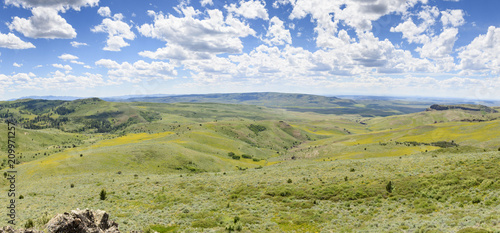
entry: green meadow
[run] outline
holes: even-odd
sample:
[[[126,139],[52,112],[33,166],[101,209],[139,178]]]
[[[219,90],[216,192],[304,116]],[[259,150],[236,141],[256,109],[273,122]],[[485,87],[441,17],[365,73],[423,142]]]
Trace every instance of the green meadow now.
[[[122,231],[167,232],[500,232],[500,113],[494,108],[430,110],[407,113],[387,109],[404,109],[405,103],[378,102],[385,110],[370,108],[366,103],[336,99],[321,99],[301,95],[296,102],[277,101],[280,106],[268,106],[272,99],[247,99],[245,104],[186,102],[182,103],[108,102],[96,98],[71,101],[21,100],[0,103],[1,122],[16,122],[17,181],[16,192],[17,229],[33,221],[34,228],[42,230],[52,216],[78,208],[101,209],[107,211]],[[0,123],[1,152],[3,173],[7,171],[7,123]],[[1,184],[4,195],[0,195],[0,202],[8,205],[8,180],[2,179]],[[328,112],[319,111],[321,101],[327,101]],[[307,101],[316,102],[312,111],[306,111]],[[0,226],[6,225],[8,217],[2,213]],[[350,107],[334,114],[329,111],[345,106]]]

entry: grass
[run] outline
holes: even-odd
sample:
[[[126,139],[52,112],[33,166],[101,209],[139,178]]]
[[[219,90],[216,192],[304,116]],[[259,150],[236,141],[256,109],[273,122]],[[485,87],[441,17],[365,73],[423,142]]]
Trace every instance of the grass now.
[[[496,113],[486,114],[460,110],[434,111],[382,118],[353,115],[338,116],[270,109],[251,105],[184,103],[168,104],[146,103],[110,103],[93,99],[58,103],[74,111],[67,114],[75,119],[64,126],[76,129],[84,124],[78,121],[86,117],[104,119],[119,125],[134,117],[138,120],[112,132],[98,133],[90,129],[79,132],[65,132],[61,129],[17,129],[16,143],[21,163],[17,166],[19,181],[16,188],[23,198],[17,207],[19,224],[33,224],[40,229],[50,216],[78,208],[103,209],[119,222],[121,231],[140,230],[147,232],[227,232],[231,230],[249,232],[441,232],[499,231],[500,175],[500,120],[494,120]],[[440,141],[455,142],[458,146],[446,148],[425,144]],[[36,112],[46,114],[52,110],[43,103],[36,102]],[[6,141],[6,124],[0,124],[0,140]],[[19,107],[13,112],[32,116]],[[7,180],[2,180],[1,189],[7,190]],[[7,203],[7,195],[0,195],[0,202]],[[102,190],[107,191],[103,201],[100,195]],[[481,119],[471,123],[462,119]],[[0,154],[6,156],[6,145]]]
[[[233,224],[236,215],[244,231],[294,231],[298,232],[333,231],[374,231],[381,232],[425,229],[429,230],[433,228],[446,232],[455,231],[468,227],[478,227],[493,231],[500,216],[497,210],[500,203],[500,156],[499,152],[459,154],[421,154],[398,158],[378,158],[355,160],[342,160],[320,163],[312,161],[291,161],[261,168],[242,171],[211,172],[204,173],[156,174],[124,171],[120,174],[113,172],[85,173],[56,175],[48,179],[38,175],[19,183],[19,188],[25,197],[18,208],[21,222],[41,216],[45,210],[52,215],[76,208],[106,209],[125,231],[145,228],[193,232],[203,232],[209,229],[223,233],[226,227]],[[386,186],[390,180],[394,186],[392,193],[387,193]],[[104,189],[107,193],[106,200],[100,200],[99,193]],[[21,177],[30,168],[20,166]]]

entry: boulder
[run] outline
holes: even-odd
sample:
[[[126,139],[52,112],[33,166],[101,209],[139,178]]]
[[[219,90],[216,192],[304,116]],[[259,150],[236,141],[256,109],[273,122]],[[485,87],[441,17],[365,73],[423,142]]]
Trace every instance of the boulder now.
[[[104,211],[99,210],[95,211],[87,210],[89,209],[82,210],[76,209],[78,210],[73,210],[69,213],[59,214],[53,218],[47,223],[46,227],[49,233],[121,233],[118,229],[118,224],[113,221],[109,221],[109,215]]]

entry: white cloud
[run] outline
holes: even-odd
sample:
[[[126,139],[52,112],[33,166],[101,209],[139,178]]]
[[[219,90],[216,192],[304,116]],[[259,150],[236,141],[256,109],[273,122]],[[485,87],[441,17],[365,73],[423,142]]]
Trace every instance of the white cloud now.
[[[242,16],[248,19],[255,19],[260,18],[268,21],[269,17],[267,11],[265,7],[265,2],[261,2],[260,0],[252,0],[244,1],[246,0],[241,0],[239,3],[239,8],[235,3],[228,5],[230,6],[225,6],[228,12],[237,14]]]
[[[81,42],[72,41],[71,44],[73,47],[77,48],[81,46],[88,46],[88,44]]]
[[[19,64],[15,62],[13,64],[14,67],[22,67],[23,65],[24,64]]]
[[[460,63],[459,67],[466,72],[490,72],[497,75],[500,74],[500,46],[498,46],[500,43],[500,29],[493,26],[489,26],[487,34],[480,35],[473,40],[470,44],[466,46],[461,48],[458,56],[460,59]]]
[[[200,2],[203,7],[205,7],[207,5],[211,5],[212,6],[213,5],[213,1],[211,0],[201,0]]]
[[[78,61],[74,60],[69,61],[74,64],[84,65],[84,62],[82,62]]]
[[[122,21],[124,15],[120,14],[114,14],[113,19],[109,18],[103,19],[102,23],[98,25],[91,29],[92,32],[101,32],[108,33],[107,45],[102,49],[109,51],[120,51],[122,47],[130,46],[124,39],[131,40],[135,40],[135,35],[130,29],[132,28],[128,24]]]
[[[68,65],[56,64],[52,64],[53,67],[66,70],[67,71],[71,71],[72,69],[72,67]]]
[[[84,65],[84,68],[91,69],[92,67],[88,65]]]
[[[22,7],[32,9],[30,8],[45,7],[56,9],[59,11],[64,11],[71,8],[72,9],[79,11],[81,7],[93,7],[98,5],[99,0],[52,0],[48,1],[34,0],[5,0],[5,5],[13,5],[17,7]]]
[[[269,27],[266,34],[266,38],[262,41],[270,45],[275,44],[273,45],[278,45],[291,44],[292,42],[291,34],[290,34],[289,30],[285,29],[283,21],[281,21],[278,17],[274,16],[269,22]]]
[[[111,11],[109,7],[100,7],[98,10],[98,14],[103,17],[111,17]]]
[[[175,66],[169,63],[165,62],[154,62],[148,63],[144,61],[140,60],[132,64],[125,62],[120,64],[112,60],[108,59],[102,59],[95,62],[96,65],[104,67],[108,69],[108,77],[117,82],[130,82],[135,83],[139,82],[143,80],[162,79],[173,79],[177,75],[177,71],[175,70]]]
[[[411,17],[408,17],[406,20],[395,27],[391,27],[390,32],[400,32],[403,34],[403,38],[407,39],[409,43],[417,43],[424,44],[430,42],[430,38],[433,34],[431,27],[435,24],[436,20],[440,13],[438,8],[436,7],[425,6],[422,11],[418,12],[418,19],[422,20],[421,24],[417,26],[413,21]]]
[[[454,45],[457,38],[458,33],[458,29],[454,28],[445,28],[440,35],[432,37],[428,43],[426,43],[421,47],[416,49],[420,53],[421,57],[434,58],[432,59],[447,57],[453,50]]]
[[[117,69],[121,66],[118,63],[112,60],[108,59],[101,59],[97,61],[96,60],[95,65],[96,65],[104,67],[110,69]]]
[[[143,51],[141,55],[150,57],[159,56],[153,54],[172,54],[174,49],[182,49],[187,51],[181,52],[175,52],[175,54],[188,53],[192,52],[217,54],[222,53],[241,53],[243,48],[243,44],[240,38],[250,35],[255,35],[255,31],[251,29],[248,25],[229,15],[225,19],[222,12],[216,9],[212,10],[206,10],[207,14],[203,19],[199,19],[202,12],[195,10],[191,7],[183,7],[180,10],[184,17],[178,17],[171,15],[165,15],[151,11],[148,12],[149,15],[154,16],[154,20],[153,24],[144,24],[138,28],[139,32],[144,36],[158,39],[167,42],[168,46],[164,49],[160,49],[156,52]]]
[[[140,57],[141,56],[159,60],[173,59],[177,60],[196,59],[207,59],[214,55],[207,52],[202,52],[190,51],[186,49],[179,45],[169,43],[165,46],[167,47],[159,48],[155,52],[149,51],[143,51],[139,52]]]
[[[442,11],[441,14],[442,14],[441,19],[442,22],[444,27],[450,26],[457,27],[463,25],[465,22],[464,17],[463,19],[464,14],[463,10],[445,10],[447,11]]]
[[[324,48],[336,48],[344,46],[338,35],[338,28],[339,22],[348,26],[354,28],[357,34],[372,30],[372,22],[378,20],[383,16],[392,13],[401,14],[405,14],[407,10],[415,6],[418,2],[427,3],[427,0],[409,0],[405,1],[399,0],[380,0],[376,1],[368,0],[322,1],[324,0],[298,0],[294,1],[290,0],[280,0],[274,3],[275,7],[288,3],[292,5],[293,9],[289,17],[291,19],[302,19],[309,15],[316,24],[314,30],[317,34],[316,41],[317,46]]]
[[[8,24],[10,30],[15,30],[23,34],[24,36],[32,38],[41,38],[54,39],[59,38],[66,39],[75,38],[77,34],[72,26],[67,23],[65,19],[60,16],[56,10],[52,8],[42,7],[37,7],[32,9],[32,16],[27,19],[24,18],[14,17],[12,23]]]
[[[66,54],[63,54],[57,57],[60,59],[65,60],[77,60],[78,58],[79,57],[70,54],[64,53]]]
[[[0,33],[0,47],[11,49],[24,49],[35,48],[35,47],[32,43],[23,41],[12,33],[4,34]]]

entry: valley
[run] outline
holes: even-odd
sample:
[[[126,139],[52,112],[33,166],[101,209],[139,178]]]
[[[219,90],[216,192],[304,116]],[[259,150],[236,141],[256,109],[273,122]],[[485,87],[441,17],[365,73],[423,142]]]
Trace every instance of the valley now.
[[[500,228],[500,180],[500,108],[477,105],[432,104],[420,102],[388,100],[355,100],[299,94],[261,93],[177,97],[181,102],[172,97],[144,98],[133,100],[139,102],[110,102],[95,98],[68,101],[28,99],[0,102],[0,141],[7,142],[7,121],[16,123],[16,147],[19,159],[15,167],[18,173],[19,225],[23,226],[31,220],[36,228],[43,229],[46,220],[56,214],[78,208],[104,209],[116,220],[122,231],[140,230],[152,232],[400,232],[468,232],[473,229],[496,233]],[[1,156],[7,158],[7,144],[2,142]],[[3,191],[8,187],[7,179],[1,182]],[[0,202],[7,203],[7,195],[1,195]],[[107,194],[103,201],[99,195],[103,189]],[[6,171],[7,163],[4,158],[1,167]]]

